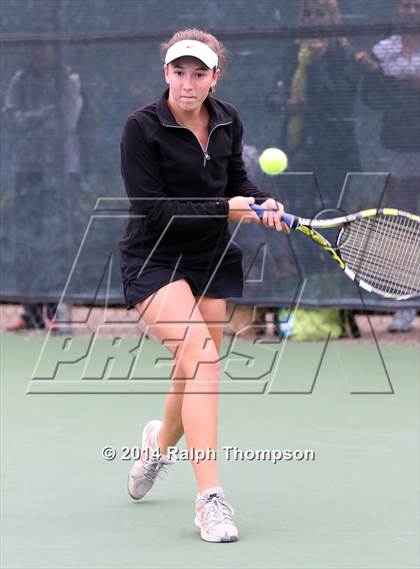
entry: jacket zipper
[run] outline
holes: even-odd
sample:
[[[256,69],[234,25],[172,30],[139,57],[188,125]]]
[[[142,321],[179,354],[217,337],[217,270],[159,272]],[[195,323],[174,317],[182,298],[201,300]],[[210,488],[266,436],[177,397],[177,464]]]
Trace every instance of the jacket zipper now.
[[[212,130],[210,131],[209,136],[207,142],[206,148],[203,148],[201,142],[192,130],[186,127],[181,126],[177,125],[173,125],[162,123],[163,127],[178,128],[187,130],[192,133],[197,140],[203,153],[203,167],[206,167],[206,164],[210,157],[208,153],[208,148],[211,136],[215,129],[221,126],[231,125],[232,121],[225,123],[221,123],[214,126]]]

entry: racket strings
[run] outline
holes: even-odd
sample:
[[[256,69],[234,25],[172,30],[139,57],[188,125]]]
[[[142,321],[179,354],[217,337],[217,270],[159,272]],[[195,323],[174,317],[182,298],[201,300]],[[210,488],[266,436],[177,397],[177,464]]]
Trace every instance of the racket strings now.
[[[340,236],[339,245],[341,255],[347,266],[355,273],[357,278],[363,280],[376,289],[393,296],[415,295],[420,293],[420,223],[405,216],[394,216],[379,214],[372,217],[368,217],[353,221],[344,227]]]
[[[351,244],[351,252],[349,256],[349,262],[358,273],[359,278],[369,279],[371,285],[388,293],[399,293],[412,292],[412,288],[416,289],[417,282],[418,254],[418,248],[407,237],[407,240],[401,239],[401,234],[396,228],[396,224],[388,218],[383,225],[373,223],[365,223],[362,233],[358,230],[357,237]],[[404,220],[403,226],[407,226],[407,220]],[[405,288],[401,288],[401,279]],[[410,232],[411,240],[413,237],[412,232]]]
[[[367,226],[364,235],[367,240],[358,249],[364,254],[363,257],[366,265],[371,264],[372,273],[376,278],[375,287],[391,293],[396,291],[391,287],[402,278],[404,283],[409,290],[416,286],[417,276],[417,266],[414,266],[411,259],[416,257],[417,248],[413,246],[409,239],[413,237],[411,233],[407,240],[401,239],[401,233],[396,230],[395,223],[391,218],[386,218],[383,226],[375,227],[375,233],[373,233],[372,223]],[[403,220],[402,229],[407,226],[407,219]],[[382,231],[385,227],[386,231]]]

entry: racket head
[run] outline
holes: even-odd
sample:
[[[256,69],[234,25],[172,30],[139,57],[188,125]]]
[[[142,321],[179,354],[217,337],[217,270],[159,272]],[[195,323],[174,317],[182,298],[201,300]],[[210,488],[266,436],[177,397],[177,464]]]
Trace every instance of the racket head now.
[[[292,228],[303,232],[324,248],[339,264],[349,278],[355,281],[364,289],[389,299],[404,300],[420,296],[420,216],[392,208],[364,210],[351,215],[328,219],[306,219],[287,214],[283,214],[283,221]],[[335,246],[315,230],[341,227]],[[262,216],[265,210],[260,206],[251,206],[258,215]]]
[[[363,289],[380,295],[386,298],[398,300],[406,300],[420,295],[420,217],[400,210],[387,208],[375,210],[367,210],[347,217],[341,228],[337,240],[335,250],[344,263],[344,270],[347,276],[358,283]]]

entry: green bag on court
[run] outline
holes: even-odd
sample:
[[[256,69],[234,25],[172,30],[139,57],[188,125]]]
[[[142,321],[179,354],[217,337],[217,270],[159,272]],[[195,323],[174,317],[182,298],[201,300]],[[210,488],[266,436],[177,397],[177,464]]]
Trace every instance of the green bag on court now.
[[[347,335],[347,327],[341,310],[334,308],[313,309],[299,308],[293,311],[286,309],[280,309],[277,313],[277,328],[280,336],[288,338],[295,341],[311,341],[324,340],[328,338],[332,339],[336,339]]]

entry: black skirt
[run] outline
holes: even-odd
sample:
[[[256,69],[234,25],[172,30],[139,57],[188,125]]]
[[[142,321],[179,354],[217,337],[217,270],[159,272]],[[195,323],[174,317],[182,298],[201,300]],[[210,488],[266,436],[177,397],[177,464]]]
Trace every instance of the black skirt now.
[[[193,260],[184,255],[172,260],[154,259],[152,255],[148,260],[121,252],[121,266],[124,294],[128,311],[132,308],[169,283],[182,279],[186,280],[189,285],[194,296],[203,296],[211,298],[222,298],[241,297],[243,288],[242,253],[237,245],[231,244],[225,253],[218,258],[209,260]]]

